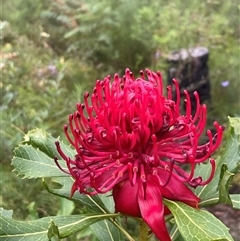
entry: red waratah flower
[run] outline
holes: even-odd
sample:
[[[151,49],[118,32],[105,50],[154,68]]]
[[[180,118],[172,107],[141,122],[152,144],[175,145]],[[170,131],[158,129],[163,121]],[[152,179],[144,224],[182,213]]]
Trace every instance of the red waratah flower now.
[[[196,91],[194,94],[197,104],[195,113],[192,117],[189,93],[185,90],[186,100],[185,114],[180,114],[180,93],[177,81],[173,80],[176,95],[173,101],[171,85],[167,87],[167,97],[163,96],[161,73],[146,70],[147,80],[145,80],[143,71],[139,72],[142,77],[135,79],[131,71],[127,69],[122,79],[116,73],[112,84],[108,75],[102,82],[98,80],[92,94],[84,93],[84,104],[77,104],[77,111],[69,116],[69,126],[64,126],[65,133],[69,141],[76,151],[75,160],[65,155],[61,149],[59,142],[56,142],[58,152],[66,162],[68,170],[65,170],[56,162],[60,169],[69,174],[75,179],[71,190],[72,196],[75,191],[91,195],[112,191],[116,211],[128,215],[142,218],[161,241],[171,241],[164,220],[164,215],[170,211],[164,207],[163,198],[182,202],[193,207],[197,208],[200,200],[189,188],[208,184],[213,177],[215,169],[215,160],[210,159],[211,173],[208,179],[204,180],[199,176],[194,176],[195,166],[208,160],[213,152],[218,148],[222,139],[223,127],[215,122],[216,133],[214,136],[210,130],[206,131],[209,141],[205,144],[199,144],[200,137],[204,130],[206,123],[206,113],[207,109],[205,105],[200,105],[199,97]],[[188,164],[190,171],[185,171]],[[70,127],[70,136],[68,131]]]

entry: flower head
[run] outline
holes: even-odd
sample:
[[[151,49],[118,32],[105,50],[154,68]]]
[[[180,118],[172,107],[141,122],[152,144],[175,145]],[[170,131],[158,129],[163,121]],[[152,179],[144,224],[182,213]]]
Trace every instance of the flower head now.
[[[146,69],[147,81],[143,71],[140,72],[140,78],[135,79],[131,71],[127,69],[122,79],[116,73],[112,84],[109,75],[102,81],[98,80],[92,94],[84,93],[84,104],[77,104],[77,111],[69,116],[69,126],[64,126],[65,133],[69,141],[76,151],[75,159],[71,159],[64,154],[58,141],[56,144],[58,152],[66,162],[68,170],[64,170],[58,165],[62,170],[70,174],[75,179],[72,188],[72,194],[76,191],[91,195],[111,191],[115,202],[115,210],[124,214],[142,218],[149,226],[159,239],[166,241],[170,240],[164,220],[164,215],[170,212],[164,207],[163,198],[180,201],[197,208],[200,200],[189,188],[204,185],[210,182],[213,177],[215,169],[215,161],[209,157],[219,147],[222,137],[223,127],[215,122],[216,133],[214,136],[210,130],[206,132],[209,140],[206,144],[199,144],[200,137],[204,130],[206,123],[206,115],[207,109],[205,105],[200,105],[198,93],[194,92],[197,105],[195,114],[192,116],[190,97],[186,90],[185,95],[186,109],[184,115],[180,113],[180,93],[177,81],[173,80],[176,95],[173,101],[171,85],[167,87],[167,97],[163,96],[162,78],[160,72],[156,73]],[[195,166],[210,159],[211,174],[207,180],[202,180],[202,177],[194,175]]]

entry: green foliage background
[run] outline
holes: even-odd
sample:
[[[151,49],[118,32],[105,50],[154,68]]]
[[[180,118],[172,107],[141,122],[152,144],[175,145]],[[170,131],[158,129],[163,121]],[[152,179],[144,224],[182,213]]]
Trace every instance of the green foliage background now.
[[[148,67],[154,70],[161,70],[165,76],[167,68],[166,58],[171,50],[202,45],[208,47],[210,52],[210,58],[209,62],[212,100],[209,104],[209,120],[217,120],[222,124],[227,123],[227,116],[239,116],[240,97],[239,92],[239,41],[240,37],[239,24],[239,2],[235,0],[230,1],[218,0],[188,0],[184,1],[178,0],[172,1],[136,0],[132,1],[124,0],[81,1],[77,0],[10,0],[6,1],[2,0],[0,4],[2,8],[2,16],[0,24],[1,53],[1,136],[0,159],[2,168],[1,175],[1,206],[7,209],[14,209],[15,219],[33,219],[44,216],[55,215],[61,207],[61,203],[58,198],[47,195],[42,189],[40,181],[28,180],[22,180],[13,173],[10,164],[14,147],[22,140],[24,133],[36,127],[41,128],[51,133],[56,137],[62,134],[62,126],[67,120],[67,115],[74,111],[76,102],[81,101],[84,91],[91,89],[96,79],[118,72],[122,74],[125,68],[129,67],[136,75],[139,70]],[[224,89],[221,85],[221,81],[229,80],[230,85]],[[80,207],[76,206],[72,212],[78,213]],[[156,56],[156,52],[161,53],[160,57]]]

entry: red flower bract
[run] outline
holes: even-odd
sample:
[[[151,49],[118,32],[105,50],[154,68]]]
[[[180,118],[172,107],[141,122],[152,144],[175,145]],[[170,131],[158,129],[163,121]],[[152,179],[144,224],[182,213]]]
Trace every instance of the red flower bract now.
[[[65,133],[70,143],[76,150],[75,160],[70,158],[64,154],[58,141],[56,144],[58,152],[66,162],[68,170],[63,169],[55,159],[59,168],[73,177],[75,181],[72,187],[72,196],[75,191],[91,195],[108,192],[112,190],[116,211],[129,215],[143,218],[159,239],[165,241],[171,240],[167,231],[163,215],[170,212],[163,205],[163,198],[180,201],[197,208],[200,200],[189,188],[208,184],[213,177],[215,169],[215,161],[210,159],[211,174],[207,180],[202,180],[201,176],[194,176],[195,166],[208,160],[221,143],[223,128],[215,121],[216,132],[214,136],[210,130],[206,131],[209,141],[205,144],[199,144],[200,137],[204,130],[206,123],[206,105],[200,105],[198,93],[194,92],[197,104],[195,114],[192,116],[190,97],[187,91],[185,91],[185,115],[180,114],[180,93],[177,81],[173,80],[176,101],[173,100],[171,86],[167,86],[167,97],[164,97],[162,87],[162,78],[160,72],[156,73],[146,70],[147,80],[145,80],[144,71],[140,72],[140,78],[135,79],[131,71],[127,69],[122,79],[116,73],[112,84],[109,76],[102,81],[98,80],[91,96],[87,92],[84,96],[84,104],[77,104],[77,111],[69,116],[69,126],[64,126]]]

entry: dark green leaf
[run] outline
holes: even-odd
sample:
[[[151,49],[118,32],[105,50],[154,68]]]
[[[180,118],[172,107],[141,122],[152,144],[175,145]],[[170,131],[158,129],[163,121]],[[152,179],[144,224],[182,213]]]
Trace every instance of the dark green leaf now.
[[[181,202],[174,202],[169,200],[165,200],[165,203],[172,213],[175,219],[182,237],[187,241],[192,241],[207,240],[211,241],[216,240],[234,241],[229,233],[229,229],[219,220],[213,215],[207,211],[193,208]]]

